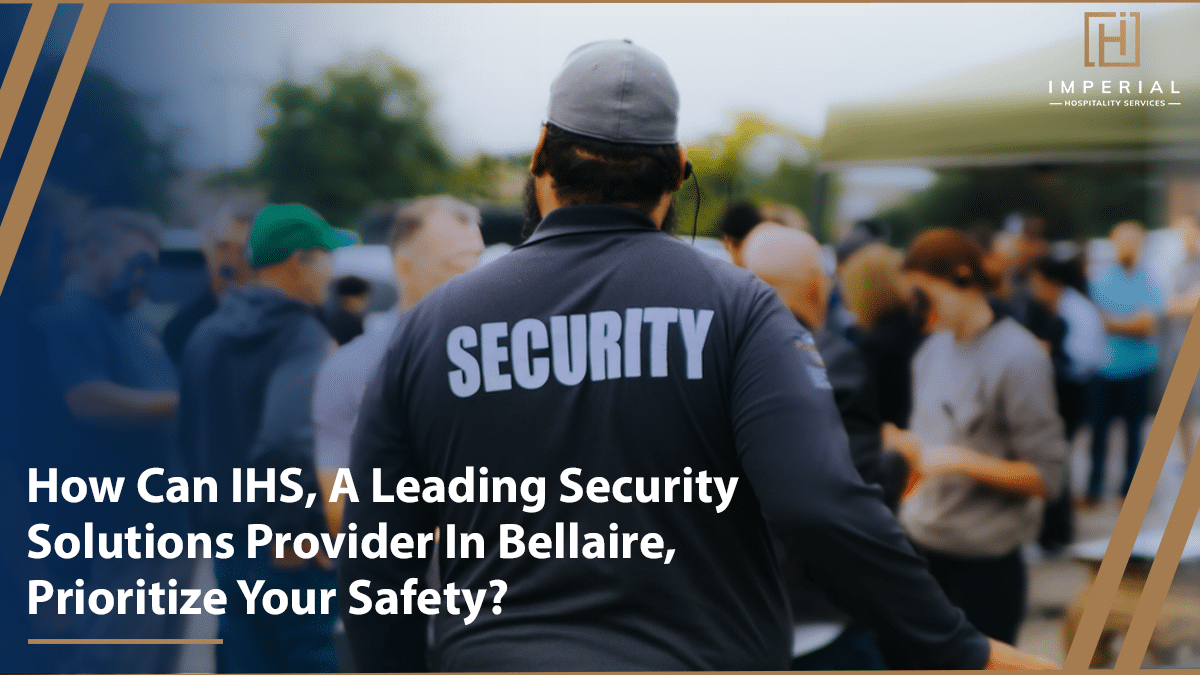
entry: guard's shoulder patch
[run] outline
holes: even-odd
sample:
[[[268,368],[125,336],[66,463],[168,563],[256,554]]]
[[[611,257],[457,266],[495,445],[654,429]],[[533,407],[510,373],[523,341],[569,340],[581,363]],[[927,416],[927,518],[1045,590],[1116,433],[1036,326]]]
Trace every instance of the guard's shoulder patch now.
[[[811,333],[805,331],[798,336],[794,344],[806,360],[805,367],[814,386],[819,389],[832,389],[825,367],[824,363]]]
[[[824,364],[814,339],[810,333],[804,332],[796,339],[795,346],[802,351],[819,367],[824,368]]]
[[[807,369],[815,387],[822,389],[832,389],[831,383],[829,382],[826,370],[822,367],[808,366]]]

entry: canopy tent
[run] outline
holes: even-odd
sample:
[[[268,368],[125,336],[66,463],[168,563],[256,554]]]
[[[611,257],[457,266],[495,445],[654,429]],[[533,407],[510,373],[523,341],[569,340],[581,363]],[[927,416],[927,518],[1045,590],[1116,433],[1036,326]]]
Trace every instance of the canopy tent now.
[[[984,66],[897,96],[830,107],[820,148],[821,170],[832,171],[859,166],[901,165],[930,167],[1019,165],[1047,162],[1094,162],[1200,160],[1200,8],[1191,8],[1143,20],[1140,30],[1140,67],[1086,67],[1082,6],[1079,37],[1003,63]],[[1178,105],[1151,107],[1121,105],[1088,107],[1066,105],[1068,101],[1081,99],[1161,99]],[[1074,93],[1060,93],[1062,83],[1073,84]],[[1119,92],[1121,80],[1130,82],[1129,93]],[[1081,92],[1086,80],[1094,84],[1086,93]],[[1109,93],[1101,93],[1104,80],[1109,82]],[[1149,91],[1157,81],[1163,93]],[[1109,54],[1118,49],[1110,43]]]

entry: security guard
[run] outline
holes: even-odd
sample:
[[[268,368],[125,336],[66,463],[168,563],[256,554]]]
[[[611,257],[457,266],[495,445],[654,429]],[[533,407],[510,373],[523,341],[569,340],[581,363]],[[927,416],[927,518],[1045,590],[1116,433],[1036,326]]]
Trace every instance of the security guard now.
[[[892,665],[916,668],[978,668],[1013,649],[993,646],[947,601],[873,488],[858,478],[812,337],[791,317],[770,286],[671,237],[671,198],[691,169],[676,138],[677,92],[662,60],[628,41],[605,41],[576,49],[552,85],[548,119],[534,156],[528,193],[541,219],[531,237],[505,257],[439,287],[403,317],[378,374],[365,395],[353,444],[351,470],[360,501],[346,505],[346,532],[381,532],[394,544],[374,557],[339,558],[340,597],[356,667],[366,670],[549,671],[590,670],[779,670],[789,666],[792,628],[769,528],[786,533],[805,553],[809,573],[845,610],[877,631]],[[440,526],[440,585],[413,601],[414,587],[428,566],[428,535]],[[432,649],[425,653],[427,614],[432,616]]]

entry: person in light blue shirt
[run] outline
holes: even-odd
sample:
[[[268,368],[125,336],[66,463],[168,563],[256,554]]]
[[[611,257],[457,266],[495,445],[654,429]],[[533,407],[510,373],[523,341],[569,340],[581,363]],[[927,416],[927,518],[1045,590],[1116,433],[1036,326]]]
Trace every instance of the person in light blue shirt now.
[[[1099,371],[1089,394],[1089,418],[1092,429],[1092,465],[1084,507],[1095,507],[1103,494],[1108,431],[1114,418],[1124,418],[1126,426],[1126,473],[1121,490],[1122,497],[1128,492],[1141,453],[1141,427],[1148,409],[1150,379],[1159,364],[1154,334],[1158,318],[1165,309],[1162,293],[1143,266],[1138,264],[1145,235],[1143,226],[1135,221],[1124,221],[1114,226],[1111,235],[1118,265],[1091,280],[1090,293],[1103,318],[1107,336],[1108,357],[1105,366]]]

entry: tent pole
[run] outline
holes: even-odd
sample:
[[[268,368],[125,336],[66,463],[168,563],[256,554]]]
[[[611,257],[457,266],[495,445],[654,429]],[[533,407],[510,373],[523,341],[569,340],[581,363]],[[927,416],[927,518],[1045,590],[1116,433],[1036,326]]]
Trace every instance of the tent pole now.
[[[827,236],[825,229],[825,213],[829,174],[825,171],[818,170],[815,177],[814,185],[812,214],[810,218],[812,234],[820,243],[832,243],[832,236]]]

